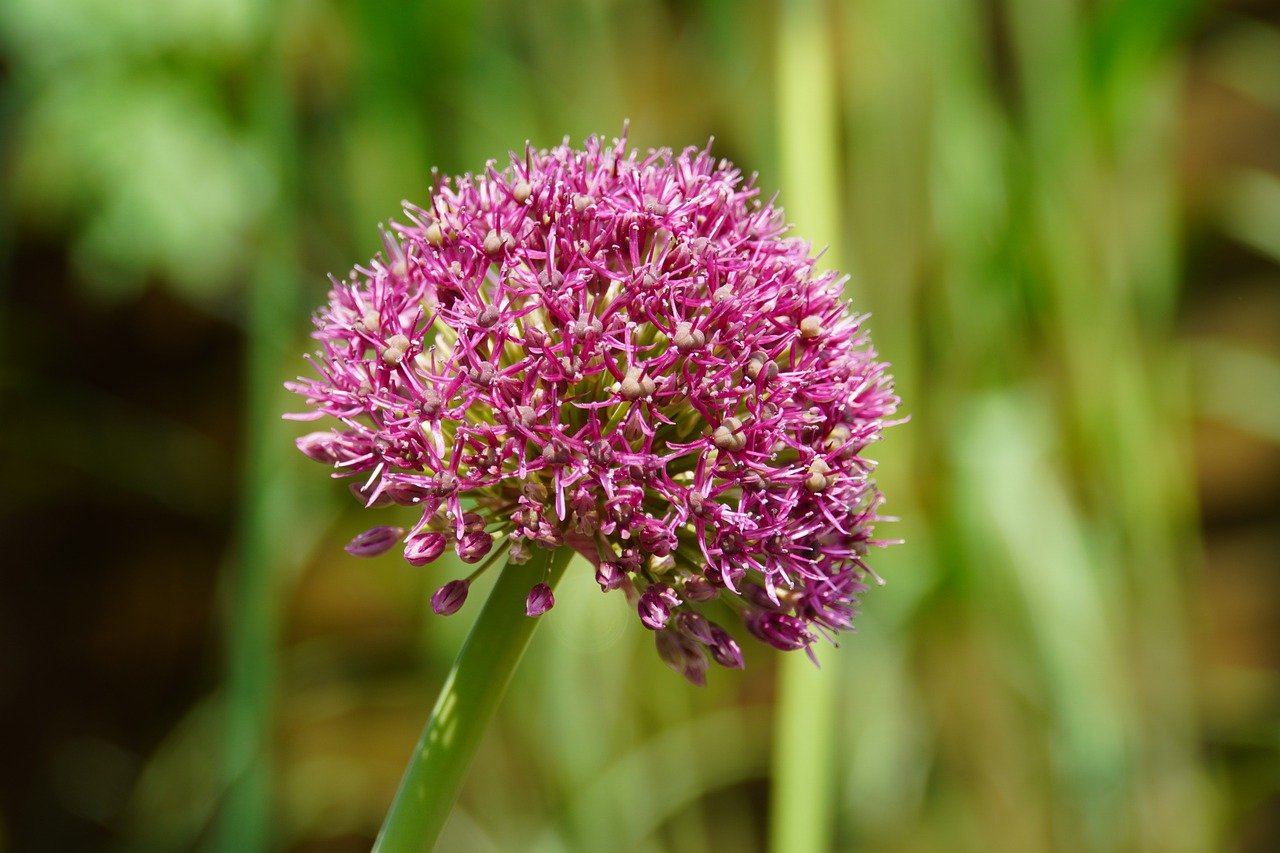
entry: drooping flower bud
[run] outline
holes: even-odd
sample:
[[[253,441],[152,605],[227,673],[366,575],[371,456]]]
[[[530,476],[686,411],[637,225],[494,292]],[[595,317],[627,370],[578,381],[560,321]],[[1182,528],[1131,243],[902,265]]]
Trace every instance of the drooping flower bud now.
[[[434,612],[440,615],[450,615],[458,611],[466,601],[469,591],[469,582],[464,579],[458,579],[445,584],[434,593],[431,599],[431,605]]]
[[[530,590],[526,602],[526,615],[530,617],[537,617],[551,609],[554,605],[555,601],[551,587],[545,583],[539,583]]]
[[[705,652],[697,643],[675,631],[665,630],[656,630],[655,637],[655,645],[660,658],[671,668],[696,686],[704,686],[706,681],[707,660]]]
[[[740,648],[736,642],[728,633],[718,626],[712,625],[712,640],[710,648],[713,659],[720,665],[729,668],[743,669],[745,666]]]
[[[365,531],[357,535],[345,546],[345,550],[351,555],[359,557],[373,557],[384,553],[394,546],[404,532],[400,527],[378,526]]]

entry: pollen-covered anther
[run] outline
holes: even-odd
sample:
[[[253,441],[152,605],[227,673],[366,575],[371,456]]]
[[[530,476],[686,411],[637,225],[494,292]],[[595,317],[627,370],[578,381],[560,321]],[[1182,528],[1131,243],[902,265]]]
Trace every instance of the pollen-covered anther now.
[[[390,366],[395,366],[400,363],[410,345],[409,339],[405,336],[401,334],[393,335],[388,341],[386,347],[383,351],[381,356],[384,363]]]
[[[746,437],[743,433],[743,423],[737,417],[729,417],[713,431],[712,438],[714,445],[721,450],[733,452],[742,450],[746,445]]]
[[[799,329],[802,336],[807,339],[811,339],[821,335],[824,329],[821,317],[814,315],[808,315],[802,319],[799,325]]]
[[[699,348],[705,344],[705,335],[702,331],[693,329],[689,322],[679,322],[672,339],[677,349],[681,352],[686,353]]]
[[[815,493],[822,491],[830,484],[830,479],[826,476],[831,470],[829,465],[820,457],[814,459],[808,470],[808,476],[805,481],[805,486],[808,491]]]
[[[628,401],[633,401],[643,398],[651,397],[656,392],[656,385],[653,379],[645,375],[643,367],[638,366],[631,366],[620,384],[620,392],[623,398]]]

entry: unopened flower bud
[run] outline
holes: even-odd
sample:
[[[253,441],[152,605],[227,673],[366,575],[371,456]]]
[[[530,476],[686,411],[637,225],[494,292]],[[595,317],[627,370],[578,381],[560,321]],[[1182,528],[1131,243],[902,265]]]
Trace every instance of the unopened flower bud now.
[[[339,461],[339,455],[334,449],[341,437],[331,431],[313,432],[296,439],[296,446],[307,456],[316,461],[327,463],[333,463]]]
[[[671,668],[696,686],[705,686],[707,663],[705,653],[699,645],[688,638],[674,631],[660,629],[655,635],[655,644],[659,657]]]
[[[676,615],[675,620],[677,628],[688,636],[704,644],[709,644],[713,642],[712,624],[701,614],[690,611],[684,611]]]
[[[461,560],[466,563],[476,563],[485,557],[491,550],[493,543],[493,537],[489,534],[482,531],[478,531],[464,534],[458,541],[456,549]]]
[[[345,550],[351,555],[359,557],[372,557],[384,553],[394,546],[404,532],[400,527],[378,526],[365,531],[357,535],[345,546]]]
[[[528,594],[526,602],[526,615],[530,617],[537,617],[548,611],[554,606],[555,600],[551,587],[545,583],[539,583],[532,588]]]
[[[728,633],[718,626],[712,625],[712,640],[710,648],[713,659],[720,665],[729,668],[743,669],[745,666],[740,648],[736,642]]]
[[[458,611],[466,601],[469,591],[469,582],[464,579],[458,579],[445,584],[434,593],[431,599],[431,605],[434,612],[439,615],[450,615]]]
[[[414,566],[422,566],[432,562],[440,557],[443,553],[447,544],[446,538],[442,533],[427,531],[411,536],[405,545],[404,555],[407,562]]]

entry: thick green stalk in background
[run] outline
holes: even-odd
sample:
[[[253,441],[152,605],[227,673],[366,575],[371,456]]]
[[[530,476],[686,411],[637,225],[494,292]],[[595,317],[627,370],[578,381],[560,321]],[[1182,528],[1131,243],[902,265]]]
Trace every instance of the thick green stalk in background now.
[[[529,564],[505,566],[445,681],[429,719],[416,746],[373,849],[382,853],[395,853],[428,850],[434,845],[457,797],[473,756],[539,621],[524,615],[525,598],[531,587],[542,580],[555,587],[573,552],[563,548],[553,552],[538,548]]]
[[[816,0],[793,0],[780,9],[776,84],[779,175],[782,201],[790,222],[819,250],[826,248],[821,265],[839,269],[846,259],[841,251],[840,205],[836,189],[840,184],[834,59],[824,5]],[[835,779],[832,743],[836,696],[836,669],[819,670],[804,654],[793,653],[780,656],[777,684],[778,701],[773,740],[769,848],[776,853],[830,849],[835,825]]]

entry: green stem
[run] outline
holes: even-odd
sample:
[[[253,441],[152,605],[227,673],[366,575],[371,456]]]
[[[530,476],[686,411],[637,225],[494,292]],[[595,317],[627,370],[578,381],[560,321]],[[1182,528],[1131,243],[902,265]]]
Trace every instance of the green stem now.
[[[574,552],[564,547],[553,552],[534,548],[534,558],[526,565],[506,565],[448,675],[402,779],[401,784],[375,844],[375,853],[428,850],[434,845],[456,799],[479,741],[528,645],[538,620],[524,616],[525,597],[533,585],[543,580],[554,587]]]

